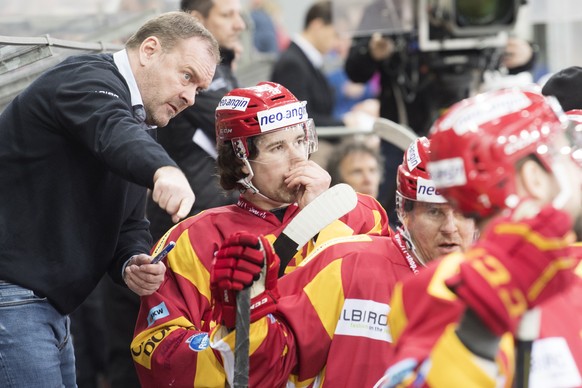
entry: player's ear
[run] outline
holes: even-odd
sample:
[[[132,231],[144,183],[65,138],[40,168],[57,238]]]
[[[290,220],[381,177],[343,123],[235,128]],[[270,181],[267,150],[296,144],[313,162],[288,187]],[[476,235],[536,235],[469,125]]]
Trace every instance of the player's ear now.
[[[553,194],[551,188],[555,186],[552,175],[538,162],[532,159],[526,159],[519,170],[517,180],[518,192],[523,191],[520,196],[527,197],[546,203],[551,202]]]

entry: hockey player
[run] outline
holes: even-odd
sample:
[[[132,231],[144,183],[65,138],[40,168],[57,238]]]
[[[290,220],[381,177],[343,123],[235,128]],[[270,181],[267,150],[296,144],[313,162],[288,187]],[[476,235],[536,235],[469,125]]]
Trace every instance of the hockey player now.
[[[557,103],[536,93],[513,90],[505,90],[481,95],[457,103],[434,124],[431,134],[431,161],[429,169],[441,193],[466,215],[475,217],[483,233],[476,245],[464,255],[452,254],[432,264],[418,276],[396,286],[389,320],[396,345],[393,365],[377,385],[392,387],[424,386],[439,387],[492,387],[511,384],[514,373],[514,344],[510,334],[515,334],[520,320],[528,309],[539,307],[540,340],[534,344],[532,382],[538,386],[581,386],[580,369],[582,360],[580,336],[582,319],[566,319],[573,314],[581,316],[582,308],[572,294],[581,290],[579,256],[571,245],[574,240],[573,220],[578,233],[582,220],[582,176],[579,156],[581,144]]]
[[[292,272],[277,281],[275,274],[278,260],[264,239],[253,234],[238,234],[229,239],[217,254],[212,276],[213,293],[223,324],[211,336],[212,347],[220,351],[231,384],[233,373],[234,321],[235,297],[233,292],[252,282],[261,271],[264,257],[266,261],[265,277],[254,283],[251,292],[255,292],[252,304],[250,336],[250,385],[263,387],[292,386],[372,386],[386,369],[392,346],[386,319],[390,308],[389,302],[394,282],[418,272],[423,263],[434,259],[434,255],[464,250],[472,243],[474,232],[473,223],[456,214],[436,191],[426,171],[429,144],[425,137],[415,141],[406,152],[403,163],[398,172],[398,190],[401,197],[403,229],[391,237],[378,237],[362,235],[333,239],[320,246]],[[265,248],[262,252],[253,248],[259,244]],[[412,249],[412,241],[423,249]]]
[[[318,146],[312,119],[308,118],[305,102],[299,101],[285,88],[275,83],[261,83],[255,87],[234,89],[222,99],[216,110],[216,126],[218,143],[218,166],[222,188],[229,190],[240,189],[241,195],[238,204],[211,209],[181,222],[165,234],[154,248],[155,254],[171,241],[176,241],[176,247],[167,255],[165,280],[158,291],[142,300],[131,351],[142,386],[147,387],[172,386],[225,386],[225,379],[221,364],[208,346],[208,331],[212,325],[212,311],[210,301],[210,268],[215,255],[227,237],[240,230],[248,230],[265,235],[271,242],[298,212],[314,198],[328,188],[331,179],[326,171],[307,158]],[[383,235],[390,235],[387,216],[377,201],[368,196],[358,196],[358,206],[319,234],[316,245],[331,236],[365,233]],[[297,254],[289,269],[299,262],[314,245],[310,243],[306,250]]]
[[[429,158],[429,140],[425,137],[420,137],[410,145],[397,169],[396,209],[398,218],[402,226],[398,228],[395,238],[399,245],[405,244],[418,263],[424,266],[431,260],[452,252],[464,251],[472,244],[475,232],[474,221],[470,218],[465,218],[460,212],[455,210],[440,194],[436,188],[427,170],[427,165]]]

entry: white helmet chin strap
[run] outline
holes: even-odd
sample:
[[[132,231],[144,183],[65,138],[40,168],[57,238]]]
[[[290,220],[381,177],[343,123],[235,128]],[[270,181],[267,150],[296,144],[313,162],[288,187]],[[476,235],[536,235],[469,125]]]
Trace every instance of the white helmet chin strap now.
[[[254,173],[252,168],[247,158],[246,158],[242,158],[243,162],[248,169],[250,173],[243,178],[242,178],[237,181],[247,190],[250,190],[253,195],[258,195],[276,207],[279,207],[282,203],[275,201],[259,192],[258,188],[252,183],[253,176],[254,178]]]
[[[400,232],[401,236],[402,236],[407,248],[413,257],[416,258],[419,263],[420,264],[424,267],[426,267],[427,263],[426,262],[419,253],[416,248],[413,242],[409,232],[406,227],[405,228],[403,223],[401,227],[397,227],[398,232]]]
[[[258,194],[259,190],[252,184],[252,178],[254,177],[254,173],[250,164],[247,158],[245,157],[241,158],[243,162],[249,171],[249,174],[242,178],[237,181],[239,183],[246,189],[244,190],[251,190],[254,194]]]

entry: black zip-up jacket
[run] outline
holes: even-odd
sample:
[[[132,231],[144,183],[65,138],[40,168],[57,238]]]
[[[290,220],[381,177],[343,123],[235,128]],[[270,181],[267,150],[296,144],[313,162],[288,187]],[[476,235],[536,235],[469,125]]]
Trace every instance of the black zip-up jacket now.
[[[161,166],[176,165],[148,133],[145,126],[133,116],[129,87],[114,63],[112,55],[100,54],[70,57],[41,76],[10,103],[0,117],[0,275],[0,279],[28,288],[45,297],[62,313],[69,313],[81,304],[107,271],[122,285],[121,268],[126,259],[137,253],[147,253],[152,246],[145,214],[146,187],[152,188],[154,172]]]

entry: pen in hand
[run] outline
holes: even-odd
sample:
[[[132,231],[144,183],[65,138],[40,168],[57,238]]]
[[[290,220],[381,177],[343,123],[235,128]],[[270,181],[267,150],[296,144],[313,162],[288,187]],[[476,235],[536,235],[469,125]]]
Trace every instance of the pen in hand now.
[[[174,241],[171,241],[154,257],[150,263],[151,264],[155,264],[164,259],[170,251],[174,248],[176,244]]]

